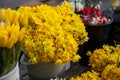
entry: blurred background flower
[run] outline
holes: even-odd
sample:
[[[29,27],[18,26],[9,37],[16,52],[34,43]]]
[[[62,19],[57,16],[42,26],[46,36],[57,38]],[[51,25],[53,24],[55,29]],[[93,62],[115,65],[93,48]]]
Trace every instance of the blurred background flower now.
[[[111,0],[112,8],[117,11],[120,11],[120,0]]]
[[[76,11],[74,12],[81,15],[80,16],[85,24],[99,25],[103,24],[107,24],[111,22],[111,18],[109,15],[109,17],[103,14],[103,12],[101,8],[102,1],[100,0],[70,0],[72,8]]]

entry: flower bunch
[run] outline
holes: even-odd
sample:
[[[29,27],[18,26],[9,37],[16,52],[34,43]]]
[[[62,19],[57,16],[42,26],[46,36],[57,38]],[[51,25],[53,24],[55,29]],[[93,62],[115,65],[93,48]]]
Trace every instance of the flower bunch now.
[[[13,10],[9,8],[7,9],[1,9],[0,12],[0,76],[2,76],[6,74],[13,69],[17,62],[21,51],[21,43],[20,43],[22,40],[25,32],[25,28],[23,28],[19,22],[21,21],[20,18],[22,19],[20,13],[15,10]]]
[[[107,65],[101,74],[101,78],[104,80],[120,80],[120,67],[118,65],[114,64],[110,65]]]
[[[100,10],[100,9],[94,7],[90,8],[91,7],[88,7],[84,8],[84,9],[80,11],[81,17],[82,18],[84,23],[87,24],[98,25],[107,24],[111,22],[111,18],[107,18],[103,15],[102,14]]]
[[[85,6],[81,11],[80,9],[79,13],[82,19],[85,24],[98,25],[107,24],[111,22],[111,16],[107,16],[102,13],[104,12],[102,12],[100,7],[101,3],[100,1],[94,0],[93,1],[89,0],[85,0]],[[97,3],[98,2],[100,3]]]
[[[119,11],[120,11],[120,1],[118,0],[111,0],[111,5],[114,10]]]
[[[89,61],[89,65],[93,68],[89,71],[87,71],[83,73],[82,74],[75,77],[71,77],[70,80],[119,80],[120,78],[120,45],[118,44],[115,46],[105,45],[104,44],[102,48],[97,49],[93,51],[93,53],[89,51],[88,50],[87,56],[88,54],[90,56]]]
[[[71,80],[101,80],[100,76],[99,78],[99,73],[98,73],[93,70],[89,71],[88,71],[84,73],[83,72],[80,76],[72,77],[69,79]]]
[[[45,62],[52,62],[56,64],[60,64],[69,62],[70,61],[76,62],[77,61],[81,58],[80,57],[77,53],[76,55],[78,49],[78,45],[82,45],[87,39],[87,32],[86,32],[84,24],[83,25],[81,18],[80,20],[79,15],[76,15],[73,10],[71,10],[69,1],[64,3],[64,4],[54,7],[44,4],[33,7],[21,7],[17,10],[20,12],[27,15],[26,22],[28,22],[23,24],[25,24],[27,29],[23,40],[22,42],[23,44],[23,48],[25,52],[25,54],[29,57],[29,61],[32,63]]]
[[[10,9],[4,10],[6,9],[1,9],[0,12],[0,47],[4,47],[5,49],[5,47],[10,49],[11,48],[15,45],[14,44],[18,43],[17,42],[22,40],[24,35],[25,28],[21,28],[19,22],[20,13],[16,11]]]
[[[90,56],[89,60],[89,64],[92,68],[94,70],[98,72],[102,72],[108,64],[114,64],[119,65],[120,61],[120,57],[119,59],[120,53],[119,55],[120,51],[120,45],[112,46],[107,45],[103,45],[103,48],[100,48],[93,51],[93,53],[89,51],[89,52],[86,54]]]

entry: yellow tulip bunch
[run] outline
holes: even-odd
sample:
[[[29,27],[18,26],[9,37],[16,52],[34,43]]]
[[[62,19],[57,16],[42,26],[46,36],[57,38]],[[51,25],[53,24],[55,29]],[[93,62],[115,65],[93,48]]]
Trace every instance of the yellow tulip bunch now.
[[[0,12],[0,47],[12,48],[17,41],[21,41],[23,38],[25,30],[25,28],[21,28],[19,22],[20,13],[14,10],[8,9],[1,9]]]
[[[87,39],[87,33],[85,29],[85,27],[80,18],[79,15],[75,14],[73,10],[70,7],[70,3],[68,2],[65,3],[61,5],[55,6],[54,7],[44,4],[33,7],[27,7],[29,6],[24,7],[20,7],[18,10],[19,12],[24,14],[25,16],[26,14],[25,22],[22,22],[26,27],[27,28],[25,34],[23,41],[22,40],[24,50],[26,55],[31,59],[28,60],[32,63],[45,62],[52,62],[56,64],[60,64],[65,63],[72,61],[75,62],[79,61],[80,57],[77,53],[76,55],[78,49],[78,45],[82,45]]]
[[[24,17],[25,16],[16,10],[13,10],[9,8],[7,9],[0,9],[0,77],[10,72],[15,66],[18,60],[19,56],[21,52],[21,42],[24,36],[25,30],[27,28],[21,26],[23,26]]]

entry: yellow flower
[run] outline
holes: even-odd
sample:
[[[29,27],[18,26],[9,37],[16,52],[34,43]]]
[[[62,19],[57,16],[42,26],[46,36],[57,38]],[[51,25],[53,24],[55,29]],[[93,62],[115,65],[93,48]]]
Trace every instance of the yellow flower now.
[[[81,57],[78,55],[76,55],[74,56],[72,61],[74,62],[78,62],[78,61]]]
[[[55,64],[59,65],[57,64],[62,64],[63,63],[62,60],[58,59],[55,63]]]
[[[34,58],[30,59],[30,62],[33,64],[37,63],[37,61],[36,57],[32,57]]]
[[[120,1],[118,0],[109,0],[111,1],[111,5],[113,9],[119,11],[120,9]]]
[[[107,65],[101,74],[101,78],[104,80],[119,80],[120,78],[120,68],[116,65]]]
[[[25,27],[21,29],[18,36],[18,40],[21,41],[22,41],[23,38],[25,33],[26,28]]]
[[[5,34],[4,36],[2,32],[2,35],[0,32],[0,47],[6,47],[7,42],[8,38]]]

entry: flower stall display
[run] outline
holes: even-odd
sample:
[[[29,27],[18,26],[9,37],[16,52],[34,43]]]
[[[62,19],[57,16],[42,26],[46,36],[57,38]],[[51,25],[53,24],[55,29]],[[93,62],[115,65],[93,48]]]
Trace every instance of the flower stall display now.
[[[103,47],[101,48],[99,48],[93,51],[93,52],[89,51],[88,50],[87,55],[90,56],[89,61],[89,66],[92,67],[88,70],[76,76],[72,76],[68,79],[65,78],[65,77],[62,79],[69,80],[120,80],[120,53],[119,55],[120,51],[120,45],[118,44],[114,45],[116,46],[107,45],[103,45]],[[59,80],[57,77],[56,80]],[[55,79],[50,79],[53,80]]]
[[[87,33],[85,29],[85,27],[82,21],[79,17],[80,16],[76,14],[73,12],[75,11],[70,8],[70,3],[68,2],[66,2],[61,5],[54,7],[44,4],[33,7],[21,7],[17,10],[20,12],[26,15],[27,16],[26,21],[24,25],[25,25],[27,29],[26,30],[25,35],[22,42],[23,46],[23,51],[24,49],[25,54],[28,58],[30,63],[32,63],[32,65],[34,65],[42,62],[43,63],[53,63],[58,65],[61,64],[65,64],[71,61],[74,62],[78,62],[80,58],[81,57],[77,54],[78,46],[78,45],[82,45],[83,43],[87,41],[88,37],[87,38]]]
[[[78,53],[82,56],[81,60],[84,65],[87,65],[88,63],[88,58],[89,58],[86,54],[86,53],[88,50],[92,51],[96,49],[97,48],[103,47],[101,46],[104,44],[108,44],[109,42],[109,38],[111,26],[111,24],[113,21],[112,17],[112,13],[110,11],[101,9],[101,5],[105,3],[100,2],[102,1],[100,0],[82,0],[78,1],[82,4],[84,5],[82,6],[76,6],[76,8],[82,8],[78,10],[80,11],[77,10],[76,14],[80,15],[80,17],[82,20],[82,21],[86,27],[86,31],[88,32],[88,36],[89,38],[88,42],[86,42],[83,46],[82,44],[83,50],[83,52],[81,52],[85,54],[80,54],[82,53],[80,52]],[[76,4],[78,4],[77,2]]]
[[[17,64],[18,60],[21,50],[21,41],[23,38],[25,30],[25,28],[22,28],[20,24],[19,25],[20,19],[19,21],[20,15],[20,13],[14,10],[7,8],[9,9],[1,9],[0,12],[0,78],[2,79],[3,76],[5,80],[6,80],[4,75],[6,75],[12,71],[13,69],[14,71],[14,69]],[[15,80],[12,77],[10,78],[13,80]],[[19,74],[18,72],[17,74]]]

